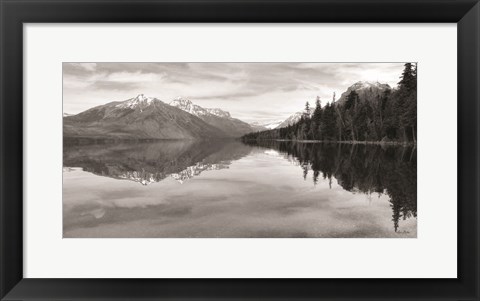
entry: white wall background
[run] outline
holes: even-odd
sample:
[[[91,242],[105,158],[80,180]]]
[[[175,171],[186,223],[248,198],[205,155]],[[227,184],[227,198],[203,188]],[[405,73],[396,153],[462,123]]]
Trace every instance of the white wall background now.
[[[375,24],[303,24],[273,25],[182,24],[102,25],[24,24],[25,131],[24,268],[24,277],[329,277],[347,278],[352,277],[456,277],[456,195],[456,143],[442,143],[441,137],[456,137],[456,25],[400,24],[379,25]],[[418,239],[62,239],[62,61],[104,62],[168,62],[172,61],[235,62],[394,62],[418,61]],[[404,264],[401,269],[392,264],[392,258],[400,258]]]

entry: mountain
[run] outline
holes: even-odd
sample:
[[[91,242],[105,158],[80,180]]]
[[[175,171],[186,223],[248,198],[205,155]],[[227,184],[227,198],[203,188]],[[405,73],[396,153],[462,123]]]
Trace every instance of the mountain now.
[[[170,176],[181,184],[185,183],[188,180],[195,177],[200,175],[202,172],[207,171],[215,170],[228,169],[229,167],[230,162],[226,163],[222,163],[214,164],[210,163],[206,164],[201,162],[199,162],[195,164],[195,165],[187,167],[187,168],[177,173],[170,174]]]
[[[238,119],[231,117],[230,113],[220,109],[216,108],[204,108],[195,104],[188,99],[184,98],[177,98],[170,102],[170,106],[175,107],[196,116],[208,124],[223,131],[225,136],[230,137],[239,137],[247,133],[254,131],[250,125]]]
[[[198,117],[211,114],[207,111],[207,110],[195,104],[194,104],[189,100],[185,98],[179,97],[169,103],[170,106],[176,107],[182,110]]]
[[[207,112],[213,115],[224,118],[232,118],[229,112],[216,108],[210,109],[206,108]]]
[[[277,126],[276,128],[281,128],[286,127],[295,123],[300,120],[301,116],[303,115],[303,111],[301,111],[295,113],[289,117]]]
[[[119,102],[112,102],[92,108],[73,116],[63,117],[64,123],[63,129],[65,137],[111,138],[126,139],[185,139],[208,138],[223,138],[227,136],[224,131],[207,123],[198,117],[173,106],[167,104],[156,98],[148,97],[141,94],[133,98]]]
[[[268,130],[269,129],[261,124],[262,123],[257,122],[253,122],[249,124],[252,129],[253,132],[262,131]]]
[[[280,120],[264,123],[256,122],[250,123],[250,125],[253,129],[254,132],[263,131],[281,128],[286,127],[295,123],[299,120],[303,114],[303,112],[301,111],[295,113],[286,119],[284,120]]]
[[[360,99],[374,100],[377,96],[381,96],[385,91],[393,89],[387,84],[383,84],[378,82],[358,81],[347,89],[335,103],[340,105],[345,103],[348,96],[353,90],[358,94]],[[300,111],[295,113],[284,121],[276,127],[279,128],[285,127],[291,125],[299,121],[304,112]],[[313,113],[313,110],[310,112]]]
[[[73,114],[65,113],[64,111],[63,116],[64,117],[73,116]]]
[[[283,121],[284,120],[275,120],[277,121],[263,122],[265,123],[256,122],[250,123],[250,126],[256,131],[260,131],[277,128]]]
[[[386,90],[391,90],[392,88],[387,84],[383,84],[378,82],[359,81],[354,84],[348,88],[345,92],[341,94],[341,96],[336,103],[341,104],[345,103],[349,94],[353,91],[356,91],[360,99],[367,99],[374,100],[377,96],[381,96]]]

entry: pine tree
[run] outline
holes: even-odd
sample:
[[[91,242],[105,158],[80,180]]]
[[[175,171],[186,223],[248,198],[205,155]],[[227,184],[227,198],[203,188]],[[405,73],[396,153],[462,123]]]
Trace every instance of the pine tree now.
[[[336,135],[336,114],[335,109],[333,104],[327,103],[323,111],[322,121],[321,126],[322,139],[325,140],[336,140],[335,133]]]
[[[310,129],[313,139],[317,140],[321,140],[322,139],[320,130],[320,126],[322,117],[322,112],[321,101],[319,96],[317,96],[316,105],[315,109],[312,116],[311,128]]]
[[[398,96],[396,110],[397,108],[399,122],[403,135],[403,140],[406,142],[410,140],[416,142],[416,117],[417,113],[416,110],[417,102],[416,91],[417,87],[416,64],[415,66],[411,63],[405,63],[399,84]]]
[[[313,119],[318,119],[318,121],[321,117],[321,101],[319,96],[318,95],[316,101],[316,105],[313,115]]]
[[[344,109],[345,122],[346,122],[350,131],[351,139],[351,140],[356,141],[358,140],[357,127],[356,121],[357,122],[358,122],[358,118],[359,110],[358,108],[359,96],[356,91],[350,91],[352,92],[348,95],[343,109]]]
[[[305,109],[303,114],[305,118],[306,117],[307,119],[307,117],[309,118],[311,114],[310,110],[310,106],[308,100],[305,105]]]
[[[398,83],[400,89],[404,89],[409,93],[416,90],[416,81],[417,83],[416,76],[416,66],[415,69],[412,63],[407,63],[404,65],[404,69],[402,73],[400,82]]]

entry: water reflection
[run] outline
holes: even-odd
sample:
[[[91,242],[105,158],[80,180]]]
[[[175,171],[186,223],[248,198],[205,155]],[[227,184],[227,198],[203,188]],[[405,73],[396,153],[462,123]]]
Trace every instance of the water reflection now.
[[[398,231],[399,220],[417,216],[417,206],[416,191],[417,187],[416,150],[415,146],[405,147],[397,147],[382,145],[315,143],[295,143],[283,141],[268,141],[258,142],[254,141],[251,145],[273,148],[285,154],[287,159],[297,162],[303,168],[303,178],[307,179],[308,172],[312,172],[312,180],[315,185],[320,176],[328,180],[331,188],[332,179],[335,178],[340,186],[347,191],[369,194],[374,192],[387,194],[390,198],[391,207],[393,212],[392,219],[395,231]]]
[[[240,142],[226,140],[204,141],[182,140],[157,142],[146,142],[98,143],[89,143],[82,145],[71,141],[64,146],[63,166],[74,167],[81,167],[85,171],[98,175],[119,179],[129,180],[146,185],[160,181],[170,176],[181,183],[200,174],[205,171],[223,169],[227,168],[231,161],[239,159],[250,152],[251,148]]]
[[[245,143],[237,141],[221,140],[217,141],[180,141],[113,143],[81,143],[69,141],[64,146],[64,237],[416,237],[416,149],[409,147],[284,142],[276,141]]]

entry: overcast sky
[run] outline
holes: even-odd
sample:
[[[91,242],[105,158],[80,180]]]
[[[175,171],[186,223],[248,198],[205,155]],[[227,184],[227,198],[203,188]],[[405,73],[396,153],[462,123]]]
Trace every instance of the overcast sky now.
[[[158,98],[167,103],[177,97],[184,97],[203,107],[210,108],[220,108],[230,112],[233,117],[249,122],[257,121],[264,122],[285,119],[295,112],[302,110],[307,100],[313,105],[317,96],[321,96],[322,106],[332,100],[333,91],[337,93],[337,99],[349,86],[359,81],[378,81],[396,87],[403,68],[403,63],[63,63],[63,92],[64,112],[74,114],[81,112],[92,107],[114,101],[121,101],[134,97],[139,94]]]

